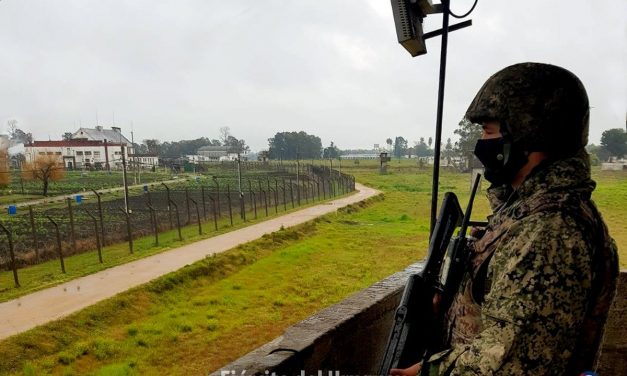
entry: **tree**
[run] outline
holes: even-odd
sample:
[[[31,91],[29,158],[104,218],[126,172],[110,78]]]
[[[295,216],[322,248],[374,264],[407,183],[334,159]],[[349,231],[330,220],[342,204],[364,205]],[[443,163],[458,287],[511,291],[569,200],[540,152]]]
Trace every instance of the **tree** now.
[[[59,158],[53,155],[41,155],[36,157],[34,161],[24,163],[22,166],[22,178],[25,180],[35,181],[37,180],[42,182],[43,186],[43,196],[47,196],[49,183],[53,181],[61,180],[65,175],[65,171],[62,163]]]
[[[18,123],[16,119],[12,119],[7,121],[7,126],[10,139],[11,140],[17,143],[21,143],[28,144],[32,143],[33,138],[31,133],[27,133],[22,130],[18,128]]]
[[[460,120],[459,127],[453,132],[460,137],[459,140],[455,142],[454,149],[456,154],[465,161],[467,167],[472,167],[471,165],[474,158],[474,151],[477,140],[481,138],[482,128],[464,118],[461,122]]]
[[[602,134],[601,141],[601,145],[608,151],[610,155],[614,157],[621,158],[627,154],[627,134],[624,129],[618,128],[606,130]]]
[[[417,157],[427,157],[433,155],[433,151],[425,142],[425,141],[424,137],[421,137],[419,141],[420,142],[414,142],[414,152]]]
[[[386,141],[387,146],[388,144],[388,149],[389,151],[392,147],[393,141],[391,138],[387,138]]]
[[[431,148],[433,143],[433,139],[434,138],[430,137],[428,139],[428,144],[429,148]]]
[[[152,154],[159,154],[159,149],[160,141],[156,139],[147,139],[143,140],[143,143],[146,147],[147,153]]]
[[[268,139],[269,145],[268,154],[270,159],[296,159],[298,154],[299,158],[316,159],[321,157],[322,145],[320,138],[302,131],[298,132],[277,132],[274,137]]]
[[[72,133],[70,132],[64,132],[62,136],[62,140],[67,141],[71,140],[72,138]]]
[[[448,138],[444,149],[443,155],[446,159],[449,166],[452,164],[452,157],[453,159],[455,153],[451,138]]]
[[[605,161],[609,160],[611,156],[609,151],[604,147],[600,145],[591,144],[586,147],[587,152],[591,155],[591,161],[595,162],[596,164],[600,164],[601,161]]]
[[[331,142],[329,147],[324,148],[323,153],[323,158],[328,159],[334,159],[339,157],[340,156],[340,152],[336,145],[335,146],[333,142]]]
[[[394,145],[393,155],[397,157],[396,158],[400,160],[401,156],[405,154],[407,150],[408,141],[402,137],[400,136],[399,136],[395,138]]]
[[[228,135],[227,139],[223,143],[223,145],[228,147],[227,153],[237,153],[238,155],[247,152],[251,149],[246,145],[245,140],[241,139],[238,139],[231,135]]]
[[[226,126],[219,128],[220,140],[222,144],[222,145],[226,145],[231,135],[230,131],[230,127]]]

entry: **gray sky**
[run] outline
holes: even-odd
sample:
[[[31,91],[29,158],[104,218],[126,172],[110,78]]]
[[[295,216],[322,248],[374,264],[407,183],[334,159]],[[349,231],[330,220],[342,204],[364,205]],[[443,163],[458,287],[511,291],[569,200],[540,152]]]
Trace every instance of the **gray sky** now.
[[[136,141],[153,137],[165,141],[202,137],[219,138],[218,128],[229,125],[234,136],[245,139],[254,151],[267,148],[267,140],[277,132],[302,130],[321,137],[324,146],[332,141],[341,148],[367,148],[399,135],[411,141],[433,136],[435,125],[440,38],[427,41],[428,54],[414,59],[397,43],[389,0],[131,0],[1,0],[0,11],[0,130],[5,130],[7,119],[16,118],[22,130],[32,132],[36,140],[59,139],[64,132],[97,125],[110,126],[114,120],[128,136],[132,123]],[[590,142],[598,143],[603,130],[625,126],[627,96],[626,73],[626,26],[627,2],[620,0],[593,1],[589,0],[481,0],[472,16],[473,26],[450,34],[443,139],[451,136],[471,99],[488,76],[505,66],[524,61],[545,62],[563,66],[579,76],[587,88],[592,106]],[[441,15],[431,15],[425,20],[425,32],[441,26]],[[452,1],[453,11],[464,14],[473,0]]]

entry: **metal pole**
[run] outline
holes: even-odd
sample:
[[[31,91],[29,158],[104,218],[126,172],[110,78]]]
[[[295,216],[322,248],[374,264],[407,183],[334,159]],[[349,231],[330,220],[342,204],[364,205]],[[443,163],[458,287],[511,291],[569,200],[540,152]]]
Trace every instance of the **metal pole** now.
[[[11,268],[13,273],[15,286],[17,288],[21,287],[20,286],[18,278],[17,270],[17,266],[15,260],[13,241],[11,232],[2,224],[0,222],[0,226],[7,236],[9,244],[10,257],[11,261]]]
[[[77,253],[76,240],[74,224],[73,211],[71,203],[71,198],[67,198],[68,209],[70,225],[70,231],[71,241],[73,252],[73,253]]]
[[[437,113],[434,158],[432,189],[431,218],[430,219],[430,234],[433,233],[437,215],[438,191],[439,174],[440,166],[441,143],[441,139],[443,115],[444,95],[446,70],[447,50],[449,26],[449,12],[450,0],[442,0],[443,13],[442,32],[441,47],[439,80]]]
[[[35,251],[36,257],[36,261],[38,264],[39,260],[39,252],[37,234],[34,218],[34,213],[32,208],[33,207],[29,205],[29,213],[31,228],[33,239],[33,247]]]
[[[121,145],[122,162],[123,170],[123,174],[124,196],[124,205],[125,203],[124,210],[128,213],[129,211],[128,205],[129,199],[129,195],[127,178],[126,163],[126,159],[125,154],[124,145]]]
[[[84,209],[85,211],[88,215],[92,219],[94,223],[95,235],[96,239],[99,261],[102,265],[103,261],[102,256],[101,245],[98,232],[98,222],[96,217],[90,212],[86,209]]]
[[[133,254],[133,248],[132,233],[130,221],[130,217],[129,213],[122,208],[119,208],[121,212],[123,212],[124,213],[126,218],[127,232],[129,247],[130,254]]]
[[[95,190],[91,189],[97,197],[98,205],[98,211],[100,223],[101,239],[101,243],[104,248],[105,245],[105,235],[104,224],[102,206],[101,201],[101,197],[100,193]]]
[[[46,215],[46,218],[52,223],[55,228],[56,237],[57,243],[57,249],[60,260],[61,267],[62,273],[66,273],[63,256],[59,229],[57,224],[51,217]]]
[[[198,227],[199,235],[202,235],[202,230],[200,218],[200,214],[197,202],[194,199],[190,198],[191,202],[195,205],[197,217],[197,223]]]

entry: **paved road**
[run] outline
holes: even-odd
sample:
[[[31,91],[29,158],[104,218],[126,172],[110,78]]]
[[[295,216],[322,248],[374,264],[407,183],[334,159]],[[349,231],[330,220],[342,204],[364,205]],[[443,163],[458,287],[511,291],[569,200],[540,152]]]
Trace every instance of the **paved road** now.
[[[0,304],[0,340],[65,316],[110,297],[202,259],[211,254],[222,252],[244,243],[260,238],[262,235],[280,230],[281,226],[290,227],[334,211],[349,204],[361,201],[378,193],[376,190],[357,184],[357,193],[353,195],[294,212],[253,225],[139,260],[115,267],[44,290],[40,291]]]

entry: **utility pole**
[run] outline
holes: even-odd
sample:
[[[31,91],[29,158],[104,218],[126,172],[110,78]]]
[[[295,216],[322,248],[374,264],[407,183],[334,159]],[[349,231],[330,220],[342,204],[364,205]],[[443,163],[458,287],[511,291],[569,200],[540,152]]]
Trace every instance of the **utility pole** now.
[[[128,215],[129,212],[128,205],[129,197],[128,184],[127,179],[126,162],[124,145],[120,144],[121,151],[122,163],[123,170],[123,174],[124,196],[124,200],[125,210]]]

